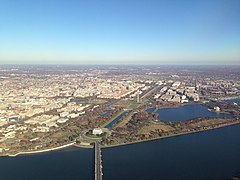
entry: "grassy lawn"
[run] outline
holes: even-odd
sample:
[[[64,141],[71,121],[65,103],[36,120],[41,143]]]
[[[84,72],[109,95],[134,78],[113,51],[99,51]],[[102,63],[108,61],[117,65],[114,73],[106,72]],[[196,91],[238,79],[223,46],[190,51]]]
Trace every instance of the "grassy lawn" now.
[[[168,131],[174,130],[174,128],[170,127],[172,126],[166,125],[167,124],[160,122],[155,123],[157,124],[150,124],[147,126],[145,126],[137,133],[142,134],[147,134],[152,131],[158,130],[167,132]]]
[[[227,122],[230,120],[228,119],[223,119],[216,118],[212,119],[199,122],[194,123],[193,122],[192,127],[196,127],[201,126],[202,127],[206,126],[215,125],[221,123]]]

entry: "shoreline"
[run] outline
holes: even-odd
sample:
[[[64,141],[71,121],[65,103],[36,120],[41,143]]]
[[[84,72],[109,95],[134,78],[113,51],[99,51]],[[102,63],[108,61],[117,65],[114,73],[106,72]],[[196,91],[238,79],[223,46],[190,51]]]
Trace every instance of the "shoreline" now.
[[[186,132],[170,135],[161,137],[157,137],[149,139],[144,140],[140,140],[132,142],[123,143],[111,145],[103,146],[100,147],[102,148],[111,148],[116,147],[129,145],[138,143],[142,143],[152,141],[157,140],[174,137],[191,134],[198,133],[206,131],[218,129],[227,127],[232,126],[239,124],[240,124],[240,121],[235,121],[237,122],[230,123],[226,125],[223,125],[218,127],[212,128],[196,131]],[[46,152],[54,151],[67,148],[72,146],[77,148],[81,148],[90,149],[94,147],[92,146],[82,146],[75,143],[77,142],[71,142],[73,143],[66,144],[58,147],[47,149],[40,150],[34,151],[27,151],[19,152],[15,154],[7,154],[0,156],[1,157],[15,157],[19,155],[37,154],[43,153]]]
[[[132,142],[124,143],[117,144],[105,146],[101,146],[101,148],[108,148],[121,146],[134,144],[137,143],[142,143],[146,142],[151,141],[162,139],[174,137],[179,136],[191,134],[199,133],[201,132],[213,130],[227,127],[232,126],[239,124],[240,124],[240,121],[235,122],[231,123],[230,123],[226,125],[223,125],[218,127],[212,128],[196,131],[187,132],[176,134],[160,137],[157,137],[149,139],[136,141]]]
[[[48,149],[39,150],[33,151],[25,151],[19,152],[15,154],[7,154],[2,156],[2,157],[6,156],[11,157],[15,157],[19,155],[34,154],[39,154],[41,153],[53,151],[63,149],[74,145],[76,142],[74,142],[60,146]]]

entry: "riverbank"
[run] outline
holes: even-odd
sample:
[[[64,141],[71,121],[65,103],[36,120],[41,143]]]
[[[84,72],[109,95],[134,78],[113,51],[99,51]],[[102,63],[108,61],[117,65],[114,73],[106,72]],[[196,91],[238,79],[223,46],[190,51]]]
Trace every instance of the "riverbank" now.
[[[162,139],[174,137],[179,136],[191,134],[196,133],[212,130],[223,128],[235,125],[240,124],[240,121],[236,121],[238,122],[235,122],[224,125],[213,128],[205,129],[197,131],[194,131],[181,133],[165,136],[152,138],[144,140],[142,140],[131,142],[117,144],[105,146],[101,146],[101,148],[108,148],[121,146],[134,144],[137,143],[141,143],[151,141]]]
[[[193,101],[189,101],[191,102],[180,103],[176,103],[162,104],[158,104],[154,107],[150,107],[150,108],[154,108],[155,110],[162,109],[173,108],[177,108],[188,105],[203,104],[203,105],[206,104],[202,101],[195,102]],[[148,107],[147,109],[149,109]]]
[[[30,154],[35,154],[47,152],[52,151],[63,149],[74,145],[76,142],[73,142],[71,143],[57,147],[53,148],[46,149],[34,151],[27,151],[19,152],[15,154],[8,154],[2,156],[5,156],[14,157],[19,155]]]
[[[240,124],[240,121],[237,121],[235,122],[223,125],[214,128],[202,129],[204,130],[186,132],[175,134],[170,135],[166,136],[158,137],[142,140],[131,142],[117,144],[104,146],[101,146],[101,148],[109,148],[113,147],[124,146],[133,144],[146,142],[151,141],[168,138],[185,135],[202,132],[211,130],[223,128],[235,125]],[[79,148],[87,148],[85,149],[93,148],[93,146],[85,146],[76,144],[76,142],[73,142],[68,144],[53,148],[41,150],[35,151],[31,151],[19,152],[15,154],[7,154],[2,156],[4,156],[15,157],[19,155],[36,154],[47,152],[54,151],[66,148],[73,146]]]

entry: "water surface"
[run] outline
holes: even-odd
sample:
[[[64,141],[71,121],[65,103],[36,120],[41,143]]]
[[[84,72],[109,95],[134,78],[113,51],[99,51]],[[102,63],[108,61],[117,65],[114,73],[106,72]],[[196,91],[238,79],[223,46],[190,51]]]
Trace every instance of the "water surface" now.
[[[0,180],[61,180],[87,180],[93,179],[94,175],[94,154],[93,149],[87,149],[71,148],[66,150],[60,151],[49,152],[38,154],[26,155],[22,155],[15,157],[0,157]]]
[[[185,121],[190,120],[195,118],[212,117],[220,118],[227,117],[231,118],[234,117],[234,116],[230,114],[218,113],[211,111],[208,110],[208,107],[202,104],[190,104],[182,106],[175,108],[162,108],[157,110],[159,120],[164,121],[176,121],[174,122]],[[151,108],[150,108],[146,111],[150,113],[154,110]]]
[[[110,128],[115,124],[124,116],[131,111],[129,110],[127,110],[122,113],[111,122],[107,125],[106,124],[105,128]]]
[[[105,112],[106,113],[100,114],[100,117],[105,117],[109,115],[109,113],[113,112],[115,110],[112,109],[110,109]]]
[[[134,180],[134,179],[141,180],[157,180],[161,179],[166,180],[170,179],[199,180],[217,180],[231,177],[236,174],[240,173],[240,143],[239,139],[240,135],[240,125],[236,125],[230,127],[212,130],[198,133],[153,141],[108,149],[103,149],[104,180],[112,180],[110,179],[118,180],[125,179]]]
[[[232,99],[224,100],[224,102],[237,103],[239,103],[240,102],[240,98],[234,98],[236,99]]]
[[[192,134],[153,141],[106,149],[102,149],[103,166],[104,180],[151,180],[168,179],[200,180],[204,179],[217,180],[231,177],[240,172],[240,125],[236,125],[228,127]],[[94,153],[93,149],[77,149],[76,148],[67,150],[34,155],[19,156],[14,158],[8,157],[0,158],[0,180],[51,180],[55,179],[60,180],[93,180],[94,172]]]

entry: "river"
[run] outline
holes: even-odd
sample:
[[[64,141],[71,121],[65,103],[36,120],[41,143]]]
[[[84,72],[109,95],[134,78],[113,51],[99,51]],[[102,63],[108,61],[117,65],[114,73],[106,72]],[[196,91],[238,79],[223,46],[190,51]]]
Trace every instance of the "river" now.
[[[228,127],[222,128],[203,132],[164,139],[141,143],[105,149],[102,150],[104,180],[120,180],[124,179],[135,180],[133,179],[144,180],[175,179],[219,179],[228,178],[240,172],[240,124]],[[94,173],[94,153],[93,149],[85,149],[72,148],[64,150],[33,155],[23,155],[12,158],[10,157],[4,157],[0,158],[0,180],[43,180],[50,180],[54,179],[63,180],[67,179],[70,180],[89,180],[93,179]]]
[[[104,149],[102,151],[104,180],[116,180],[121,179],[132,180],[136,179],[141,180],[180,179],[219,179],[228,178],[235,174],[240,172],[240,124],[228,127],[192,134],[191,134],[141,143],[123,146]],[[4,157],[0,158],[0,180],[43,180],[50,180],[54,179],[63,180],[67,179],[70,180],[89,180],[94,179],[94,153],[93,149],[68,148],[68,149],[32,155],[22,155],[15,157]],[[206,106],[199,104],[181,106],[178,108],[165,108],[157,110],[160,119],[167,121],[171,120],[180,121],[184,121],[192,118],[201,117],[229,117],[232,115],[224,114],[220,114],[208,111]],[[125,111],[112,122],[107,126],[111,127],[129,111]]]

